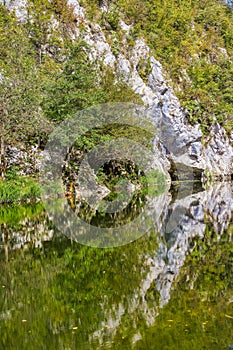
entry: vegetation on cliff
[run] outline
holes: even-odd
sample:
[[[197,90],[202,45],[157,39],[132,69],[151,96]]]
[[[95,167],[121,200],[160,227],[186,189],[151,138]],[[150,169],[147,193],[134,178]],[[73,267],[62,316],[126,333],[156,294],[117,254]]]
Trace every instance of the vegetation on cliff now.
[[[80,16],[75,13],[74,6],[69,4],[69,0],[27,0],[24,19],[19,19],[13,11],[9,11],[4,5],[0,4],[0,110],[1,126],[0,130],[1,158],[1,178],[5,178],[7,165],[5,159],[6,145],[42,145],[54,126],[76,111],[98,103],[120,101],[141,103],[141,99],[118,78],[116,83],[116,72],[104,66],[100,61],[91,61],[89,53],[90,48],[82,39],[82,33],[85,29]],[[123,0],[94,1],[80,0],[80,3],[93,23],[98,23],[103,30],[114,54],[118,55],[121,51],[133,46],[136,38],[141,37],[146,41],[156,58],[162,63],[167,76],[171,81],[183,107],[187,110],[188,119],[192,123],[200,123],[204,132],[208,132],[210,125],[217,121],[230,132],[233,124],[233,62],[233,12],[225,2],[218,0],[203,1],[191,0],[174,1],[160,0]],[[123,36],[120,24],[121,18],[130,26],[130,32],[126,35],[127,43],[123,43]],[[150,68],[143,66],[140,72],[145,82]],[[80,30],[80,37],[74,36],[77,25]]]
[[[106,69],[90,62],[88,55],[88,46],[80,39],[72,40],[71,38],[76,19],[72,8],[67,1],[35,1],[29,0],[27,4],[27,18],[21,22],[15,15],[0,4],[0,77],[1,81],[0,85],[1,149],[1,177],[5,179],[5,149],[7,144],[13,145],[26,144],[38,144],[53,129],[54,125],[80,109],[99,103],[111,101],[126,101],[139,102],[139,97],[120,81],[114,85],[114,75]]]
[[[120,17],[131,26],[128,41],[129,47],[137,37],[142,37],[150,47],[154,55],[162,64],[168,76],[172,81],[173,86],[183,106],[189,113],[189,119],[191,123],[199,122],[206,133],[211,123],[218,122],[230,131],[233,125],[233,82],[233,13],[231,7],[227,5],[225,1],[221,0],[200,1],[194,0],[171,1],[163,0],[131,0],[93,1],[94,5],[86,0],[80,1],[85,7],[90,18],[98,21],[113,38],[118,32],[118,41],[120,41]],[[108,12],[100,13],[98,5],[108,3]],[[116,45],[113,39],[111,44]]]

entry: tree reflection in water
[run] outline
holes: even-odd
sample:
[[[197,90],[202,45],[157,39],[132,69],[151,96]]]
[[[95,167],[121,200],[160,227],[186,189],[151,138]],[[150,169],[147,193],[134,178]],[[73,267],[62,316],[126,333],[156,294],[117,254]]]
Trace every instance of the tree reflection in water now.
[[[208,190],[195,191],[191,195],[176,197],[167,192],[150,200],[150,209],[158,208],[150,229],[145,235],[131,244],[116,248],[101,249],[82,246],[74,241],[75,237],[67,238],[57,231],[48,219],[41,205],[9,208],[3,207],[1,211],[1,281],[0,300],[1,310],[0,317],[1,337],[0,344],[2,349],[114,349],[188,349],[192,348],[201,349],[205,347],[212,349],[226,348],[232,342],[233,302],[232,298],[233,264],[232,221],[233,201],[232,186],[229,182],[212,185]]]

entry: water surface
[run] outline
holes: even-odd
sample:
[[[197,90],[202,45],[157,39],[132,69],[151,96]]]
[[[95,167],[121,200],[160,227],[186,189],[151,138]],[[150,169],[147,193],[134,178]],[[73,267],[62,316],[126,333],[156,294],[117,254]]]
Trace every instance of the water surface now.
[[[231,183],[213,184],[207,191],[195,185],[192,194],[173,192],[166,192],[154,198],[151,205],[160,209],[155,212],[154,220],[149,231],[139,239],[127,245],[116,248],[101,249],[84,246],[57,231],[47,217],[42,204],[8,207],[4,206],[0,207],[1,240],[0,315],[0,349],[145,349],[151,350],[178,349],[228,349],[233,342],[233,218],[233,192]],[[121,217],[116,218],[120,224]]]

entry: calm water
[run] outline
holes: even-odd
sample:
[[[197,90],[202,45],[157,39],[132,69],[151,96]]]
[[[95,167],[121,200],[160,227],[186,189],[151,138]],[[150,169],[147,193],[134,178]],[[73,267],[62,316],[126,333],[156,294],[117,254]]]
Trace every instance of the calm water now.
[[[0,208],[1,239],[0,316],[0,349],[54,349],[141,349],[145,350],[184,349],[229,349],[233,343],[233,188],[229,183],[212,185],[208,190],[202,190],[200,186],[195,185],[192,195],[174,190],[173,194],[166,192],[154,198],[151,204],[158,208],[152,227],[147,233],[133,243],[116,248],[101,249],[84,246],[57,231],[47,217],[41,204]],[[131,212],[136,213],[141,204],[140,199],[136,198]],[[93,217],[92,222],[100,220]],[[121,217],[115,219],[120,223]]]

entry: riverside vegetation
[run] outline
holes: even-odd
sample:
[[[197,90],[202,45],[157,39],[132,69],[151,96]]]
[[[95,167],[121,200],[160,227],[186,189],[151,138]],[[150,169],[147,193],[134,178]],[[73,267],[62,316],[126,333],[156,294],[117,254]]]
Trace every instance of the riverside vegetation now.
[[[61,234],[49,220],[42,203],[38,201],[40,193],[36,172],[22,177],[22,170],[6,162],[10,146],[25,149],[32,147],[43,150],[51,131],[62,121],[76,111],[100,103],[121,101],[142,104],[141,98],[128,87],[113,70],[96,61],[89,61],[90,48],[81,38],[74,39],[73,33],[77,25],[82,29],[82,21],[67,0],[28,0],[23,21],[0,3],[0,127],[1,161],[0,200],[0,265],[2,273],[0,280],[0,348],[8,350],[55,349],[109,349],[132,350],[223,349],[232,348],[233,302],[232,295],[233,283],[232,211],[233,205],[232,186],[230,182],[217,183],[204,190],[199,182],[193,185],[193,193],[179,192],[179,184],[174,184],[168,192],[165,175],[155,172],[145,177],[133,163],[109,162],[96,173],[98,184],[111,188],[110,201],[116,199],[114,189],[119,181],[130,180],[137,189],[126,212],[102,216],[81,203],[72,209],[91,224],[105,227],[124,224],[143,212],[145,197],[149,197],[154,207],[159,209],[159,215],[152,214],[150,230],[138,240],[122,247],[101,249],[81,245],[74,239]],[[232,10],[223,1],[165,0],[79,0],[93,24],[98,23],[104,31],[115,55],[133,45],[138,36],[144,39],[163,66],[179,98],[191,124],[199,123],[206,137],[212,124],[217,121],[230,133],[232,128],[233,32]],[[100,142],[120,135],[140,142],[151,148],[151,138],[132,129],[116,125],[87,132],[70,150],[70,166],[64,168],[64,179],[73,180],[82,155]],[[120,19],[131,25],[126,44],[123,40],[120,25]],[[150,66],[140,62],[138,71],[145,82],[150,71]],[[171,216],[176,223],[175,227],[168,227]],[[101,5],[108,9],[105,13],[100,10]]]

